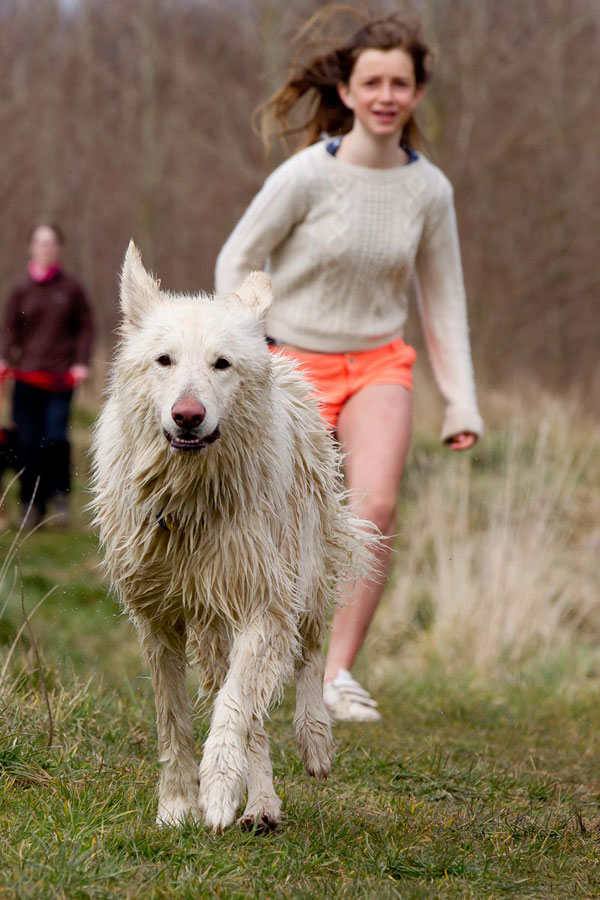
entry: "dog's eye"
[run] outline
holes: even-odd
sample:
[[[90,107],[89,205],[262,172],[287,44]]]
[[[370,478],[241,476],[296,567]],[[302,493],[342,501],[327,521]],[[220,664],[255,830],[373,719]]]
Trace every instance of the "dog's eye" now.
[[[227,359],[223,357],[219,357],[216,361],[214,365],[215,369],[224,369],[229,368],[231,364]]]
[[[164,354],[160,356],[159,356],[156,361],[161,366],[166,367],[170,366],[172,361],[171,360],[170,356]]]

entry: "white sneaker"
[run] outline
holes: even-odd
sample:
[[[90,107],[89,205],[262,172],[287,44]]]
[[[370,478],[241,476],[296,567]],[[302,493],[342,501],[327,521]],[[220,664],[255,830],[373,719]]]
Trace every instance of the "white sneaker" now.
[[[352,676],[348,670],[340,669],[334,679],[324,684],[323,693],[325,705],[334,719],[344,721],[354,721],[373,722],[381,720],[381,716],[377,710],[377,703],[370,695]]]

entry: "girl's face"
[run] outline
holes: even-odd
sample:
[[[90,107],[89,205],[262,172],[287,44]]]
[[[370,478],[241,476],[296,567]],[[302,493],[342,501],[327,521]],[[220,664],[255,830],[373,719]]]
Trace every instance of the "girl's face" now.
[[[389,50],[368,49],[363,51],[355,62],[348,84],[338,84],[338,93],[343,103],[353,111],[355,119],[368,134],[377,137],[399,135],[423,96],[423,86],[416,86],[413,62],[409,54],[397,48]]]
[[[41,268],[48,268],[59,263],[60,258],[61,246],[53,229],[47,226],[42,225],[37,227],[33,233],[29,247],[29,253],[31,261]]]

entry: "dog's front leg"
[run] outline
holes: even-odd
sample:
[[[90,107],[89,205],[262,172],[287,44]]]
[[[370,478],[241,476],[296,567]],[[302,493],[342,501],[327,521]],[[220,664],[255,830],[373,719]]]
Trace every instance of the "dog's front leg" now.
[[[285,657],[284,641],[276,629],[263,620],[260,627],[248,627],[235,638],[230,657],[230,668],[224,683],[216,697],[209,735],[205,743],[200,771],[200,807],[207,825],[216,831],[221,831],[234,822],[246,782],[248,743],[252,723],[261,720],[282,677]],[[271,794],[276,799],[271,781]]]
[[[186,639],[185,624],[179,621],[172,626],[157,629],[148,623],[138,622],[143,653],[149,665],[155,696],[159,753],[159,759],[162,764],[160,781],[157,823],[161,825],[179,825],[188,817],[196,818],[198,814],[198,772],[195,757],[190,703],[185,686],[186,661],[185,656]]]
[[[248,745],[248,795],[246,807],[240,819],[240,824],[246,829],[256,827],[259,831],[271,830],[281,823],[281,801],[275,792],[273,782],[273,774],[269,751],[268,740],[261,718],[255,717],[250,730]]]

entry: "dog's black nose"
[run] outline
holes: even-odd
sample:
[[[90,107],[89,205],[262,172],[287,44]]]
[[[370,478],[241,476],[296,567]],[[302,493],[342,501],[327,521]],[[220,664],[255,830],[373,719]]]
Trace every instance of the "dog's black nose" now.
[[[172,418],[179,427],[187,429],[193,429],[200,425],[206,416],[206,409],[201,403],[189,398],[183,398],[174,404],[171,411]]]

